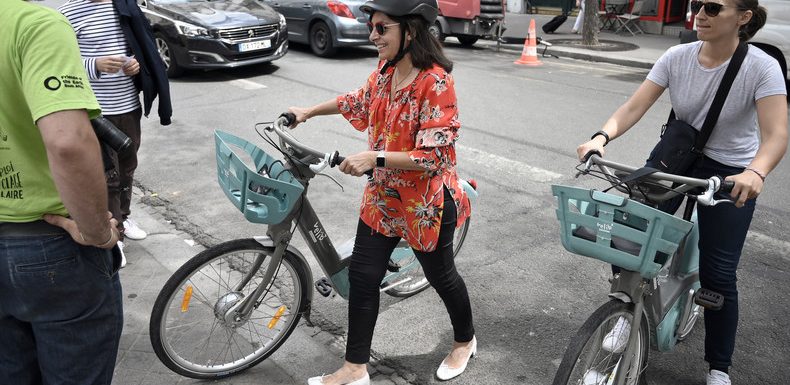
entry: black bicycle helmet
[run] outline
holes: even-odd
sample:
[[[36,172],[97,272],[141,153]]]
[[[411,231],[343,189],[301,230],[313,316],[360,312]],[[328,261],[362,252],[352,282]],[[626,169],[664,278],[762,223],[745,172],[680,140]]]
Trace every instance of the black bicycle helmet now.
[[[436,20],[438,13],[438,6],[436,0],[371,0],[359,7],[361,11],[370,15],[377,11],[393,16],[400,17],[410,15],[418,15],[425,19],[431,24]]]
[[[437,0],[371,0],[360,6],[360,10],[368,15],[371,19],[374,12],[381,12],[394,17],[401,17],[413,15],[421,17],[427,21],[428,25],[432,25],[435,21],[439,13]],[[386,63],[381,69],[379,73],[384,74],[389,67],[393,66],[405,56],[411,46],[404,47],[405,39],[405,28],[401,28],[401,38],[398,52],[394,58]],[[400,26],[404,26],[403,21]]]

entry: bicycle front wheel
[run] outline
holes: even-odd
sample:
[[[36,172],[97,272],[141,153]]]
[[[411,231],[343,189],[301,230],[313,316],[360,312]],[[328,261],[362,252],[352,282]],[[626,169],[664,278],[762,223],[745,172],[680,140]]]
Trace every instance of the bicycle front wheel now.
[[[239,239],[220,244],[205,250],[191,259],[171,276],[157,297],[153,308],[149,327],[152,346],[157,356],[168,368],[184,376],[201,379],[215,379],[230,376],[258,364],[275,351],[288,337],[297,325],[308,299],[308,271],[302,261],[290,252],[286,252],[272,280],[249,314],[235,317],[231,309],[256,290],[261,284],[274,248],[264,246],[252,239]],[[253,271],[256,261],[261,267]]]
[[[395,264],[399,268],[409,269],[396,277],[393,281],[401,281],[402,283],[384,292],[395,297],[408,297],[416,294],[426,289],[430,285],[419,262],[416,256],[411,248],[407,247],[403,250],[396,250],[395,252],[407,253],[408,255],[395,261],[391,259],[391,264]],[[463,244],[470,224],[471,218],[467,218],[461,227],[455,228],[453,243],[453,258],[456,258]]]
[[[632,326],[634,318],[634,305],[615,300],[611,300],[597,309],[586,321],[570,341],[554,379],[553,385],[603,385],[611,383],[618,367],[625,365],[627,359],[631,362],[625,383],[627,385],[642,385],[646,384],[643,373],[647,363],[649,349],[649,338],[647,320],[643,317],[641,322],[635,351],[627,356],[622,352],[616,353],[605,350],[602,345],[604,338],[614,327],[620,317],[626,318]]]

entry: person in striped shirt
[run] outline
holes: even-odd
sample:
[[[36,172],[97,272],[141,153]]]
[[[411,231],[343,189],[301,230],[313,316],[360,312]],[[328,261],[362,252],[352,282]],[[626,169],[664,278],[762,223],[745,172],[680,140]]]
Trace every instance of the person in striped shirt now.
[[[132,40],[147,36],[153,44],[149,25],[147,34],[130,34],[129,23],[119,16],[118,5],[129,7],[129,1],[119,1],[117,5],[113,0],[69,0],[58,9],[68,19],[76,34],[85,69],[94,92],[105,116],[132,140],[132,148],[124,153],[117,154],[111,150],[107,152],[113,163],[107,173],[109,208],[115,218],[124,237],[137,240],[145,238],[147,234],[135,222],[128,218],[130,214],[131,191],[134,172],[137,166],[137,152],[140,145],[142,108],[139,97],[141,62],[144,66],[146,61],[134,52],[144,45]],[[165,70],[160,58],[148,57],[148,73],[159,71],[163,75]],[[138,6],[132,2],[132,17],[143,18]],[[169,111],[164,116],[160,105],[161,124],[170,124]],[[166,103],[169,110],[169,89],[160,99],[160,104]],[[151,107],[146,96],[146,117]]]

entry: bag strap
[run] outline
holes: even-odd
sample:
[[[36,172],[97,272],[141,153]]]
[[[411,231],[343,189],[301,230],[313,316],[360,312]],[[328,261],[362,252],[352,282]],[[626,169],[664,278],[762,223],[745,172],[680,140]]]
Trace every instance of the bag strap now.
[[[706,143],[709,138],[721,112],[724,103],[730,90],[735,78],[748,51],[748,44],[741,42],[734,53],[718,88],[715,96],[699,134],[696,139],[693,151],[701,153]],[[669,120],[675,119],[675,113],[673,108],[670,113]]]

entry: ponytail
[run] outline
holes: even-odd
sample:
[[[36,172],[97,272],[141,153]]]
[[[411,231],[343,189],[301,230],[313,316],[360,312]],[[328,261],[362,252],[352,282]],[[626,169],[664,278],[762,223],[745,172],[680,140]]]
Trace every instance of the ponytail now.
[[[767,12],[765,8],[759,5],[757,0],[735,0],[739,9],[752,11],[752,17],[748,23],[740,27],[739,33],[739,37],[742,42],[745,42],[749,40],[765,25],[767,18]]]

